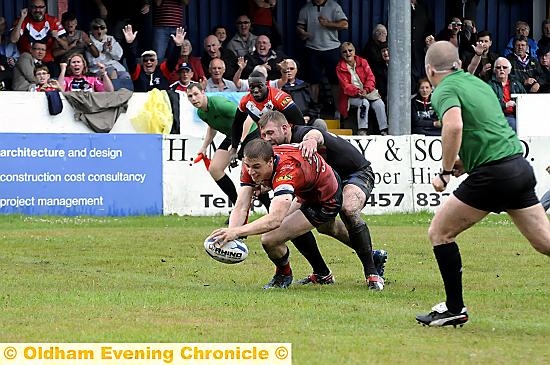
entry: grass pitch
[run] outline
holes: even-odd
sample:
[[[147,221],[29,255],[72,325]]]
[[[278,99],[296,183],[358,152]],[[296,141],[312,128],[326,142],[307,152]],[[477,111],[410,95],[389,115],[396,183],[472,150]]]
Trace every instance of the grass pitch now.
[[[534,251],[505,215],[493,215],[458,238],[463,258],[465,298],[471,321],[461,329],[420,327],[413,318],[444,299],[443,287],[427,236],[430,214],[404,214],[387,216],[366,216],[376,247],[390,252],[386,269],[386,289],[382,292],[367,291],[359,261],[350,249],[328,237],[317,235],[320,247],[337,280],[334,286],[291,287],[287,290],[264,291],[260,288],[273,275],[273,267],[261,248],[257,236],[247,239],[251,256],[239,265],[225,265],[212,260],[202,249],[203,239],[215,228],[221,226],[226,217],[175,217],[87,218],[1,216],[0,224],[0,342],[292,342],[294,365],[393,364],[550,364],[549,259]],[[310,270],[304,259],[291,246],[291,260],[295,278],[305,276]]]

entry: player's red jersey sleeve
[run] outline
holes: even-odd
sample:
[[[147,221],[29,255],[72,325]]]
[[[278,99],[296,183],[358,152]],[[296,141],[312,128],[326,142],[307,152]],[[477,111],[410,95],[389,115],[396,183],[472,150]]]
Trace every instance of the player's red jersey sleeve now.
[[[269,88],[269,97],[268,97],[272,102],[275,110],[279,110],[280,111],[284,110],[288,107],[294,103],[290,95],[283,91],[279,89]]]
[[[246,108],[247,103],[251,100],[253,100],[251,95],[249,93],[242,97],[241,99],[238,106],[238,109],[242,112],[246,113],[247,111],[247,106]]]

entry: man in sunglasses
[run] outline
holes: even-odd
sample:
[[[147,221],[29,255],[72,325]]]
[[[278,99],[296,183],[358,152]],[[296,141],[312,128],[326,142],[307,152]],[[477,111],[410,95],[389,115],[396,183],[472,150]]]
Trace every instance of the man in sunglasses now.
[[[168,90],[170,86],[169,78],[171,73],[175,70],[181,50],[184,39],[186,33],[182,27],[177,28],[175,35],[171,35],[173,41],[175,46],[168,55],[167,59],[159,64],[158,58],[156,52],[152,50],[145,51],[141,55],[141,62],[136,65],[136,46],[135,41],[137,33],[133,31],[132,25],[126,25],[123,29],[123,33],[126,41],[124,45],[124,49],[126,56],[127,64],[134,86],[134,91],[139,92],[146,92],[153,89]]]
[[[10,41],[17,44],[20,53],[26,52],[30,52],[32,44],[38,42],[42,43],[46,45],[46,53],[42,61],[48,65],[53,76],[57,76],[59,72],[59,67],[54,61],[54,57],[52,52],[55,45],[66,49],[68,45],[65,38],[66,31],[57,18],[47,14],[46,4],[46,0],[31,0],[28,8],[21,9],[21,14],[10,35]]]
[[[511,128],[516,132],[516,105],[515,101],[512,97],[513,94],[525,94],[526,91],[521,82],[514,78],[510,78],[510,73],[512,69],[512,66],[509,60],[503,57],[498,57],[494,64],[494,76],[488,83],[498,97],[502,110]]]

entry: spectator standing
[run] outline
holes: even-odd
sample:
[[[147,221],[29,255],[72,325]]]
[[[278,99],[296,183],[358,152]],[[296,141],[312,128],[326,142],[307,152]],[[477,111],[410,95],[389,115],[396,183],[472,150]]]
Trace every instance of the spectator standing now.
[[[66,32],[65,39],[67,43],[67,48],[63,48],[61,44],[57,44],[53,51],[53,54],[57,62],[66,62],[70,56],[76,53],[84,54],[88,53],[95,57],[99,57],[99,51],[96,47],[87,33],[81,30],[77,29],[78,21],[75,14],[70,12],[66,12],[62,15],[61,22]]]
[[[130,75],[124,66],[119,62],[123,55],[123,49],[114,36],[107,34],[108,30],[106,24],[102,18],[96,18],[90,23],[91,37],[94,48],[100,50],[96,57],[92,52],[86,52],[90,72],[96,74],[100,71],[98,65],[101,64],[105,66],[110,79],[130,79]]]
[[[241,56],[245,56],[254,52],[257,36],[250,31],[251,27],[251,23],[250,18],[246,15],[242,15],[237,18],[236,23],[237,32],[228,42],[227,49],[233,52],[237,57]]]
[[[251,21],[252,29],[255,35],[265,35],[271,40],[274,48],[277,49],[282,45],[282,37],[280,33],[274,16],[275,12],[275,8],[277,4],[277,0],[248,0],[248,11]]]
[[[550,19],[545,19],[542,23],[541,27],[542,35],[538,42],[537,43],[537,48],[541,48],[542,47],[546,48],[550,48]]]
[[[429,80],[426,78],[420,80],[417,93],[413,98],[411,102],[411,115],[412,119],[411,130],[411,134],[418,134],[430,136],[441,136],[441,123],[436,114],[431,103],[431,97],[433,88]]]
[[[538,46],[536,41],[529,37],[530,31],[530,27],[528,23],[520,20],[516,22],[515,27],[515,36],[511,37],[503,53],[504,56],[510,59],[510,56],[515,53],[515,40],[521,36],[525,37],[527,45],[526,52],[531,57],[536,58],[537,54],[536,53]]]
[[[132,24],[134,30],[139,31],[141,35],[139,40],[139,44],[136,44],[136,52],[140,53],[144,51],[152,49],[152,21],[151,0],[93,0],[99,12],[99,17],[104,19],[109,29],[113,30],[113,35],[122,45],[124,41],[123,29],[127,24]]]
[[[350,106],[357,106],[358,135],[367,135],[368,125],[368,110],[371,104],[375,112],[379,128],[381,135],[387,135],[388,127],[385,105],[380,96],[376,91],[376,84],[374,75],[368,63],[364,58],[360,57],[355,54],[355,48],[351,42],[344,42],[341,47],[342,57],[337,66],[336,71],[341,89],[338,107],[340,114],[344,117],[348,116]]]
[[[15,65],[13,72],[13,83],[12,87],[14,91],[29,91],[30,89],[35,87],[36,81],[34,73],[35,66],[36,67],[44,65],[43,60],[45,56],[47,47],[44,43],[36,42],[31,45],[30,52],[26,52],[22,53]]]
[[[382,24],[377,24],[373,30],[372,36],[365,45],[360,55],[361,57],[365,58],[373,69],[379,66],[382,66],[385,62],[382,58],[380,50],[382,44],[387,44],[387,39],[388,35],[386,27]]]
[[[511,64],[512,68],[512,74],[517,80],[521,82],[528,93],[535,93],[539,92],[540,87],[543,83],[543,72],[539,61],[535,58],[530,56],[528,52],[528,42],[526,36],[520,35],[514,41],[514,53],[507,57]]]
[[[260,65],[264,65],[268,71],[267,79],[272,80],[276,79],[281,75],[277,65],[287,57],[282,52],[276,51],[272,48],[270,39],[264,35],[259,35],[256,39],[255,49],[253,53],[245,56],[246,66],[242,74],[241,78],[248,78],[254,67]]]
[[[202,66],[200,57],[192,56],[192,44],[188,39],[184,39],[183,44],[181,48],[181,53],[179,58],[177,62],[177,66],[176,70],[179,70],[179,65],[186,64],[190,66],[192,70],[192,81],[199,82],[204,86],[206,81],[205,73]],[[170,76],[170,81],[174,82],[179,79],[179,72],[173,72]]]
[[[502,110],[511,128],[516,132],[516,104],[514,99],[512,99],[512,94],[525,94],[526,91],[522,84],[513,78],[510,78],[510,74],[512,69],[512,66],[509,60],[503,57],[499,57],[495,62],[494,67],[494,73],[493,77],[489,82],[489,84],[497,96]]]
[[[301,8],[297,22],[297,31],[300,38],[305,41],[306,57],[306,63],[309,67],[306,79],[311,85],[311,92],[314,102],[318,103],[320,86],[324,74],[327,78],[332,88],[332,94],[334,101],[338,100],[338,81],[335,70],[339,60],[340,49],[340,42],[338,38],[338,31],[348,29],[348,20],[340,5],[335,0],[313,0]]]
[[[211,34],[215,35],[218,39],[222,48],[226,48],[227,47],[227,43],[229,40],[227,36],[227,30],[225,26],[219,25],[217,25],[213,27]]]
[[[153,48],[156,52],[158,58],[161,63],[164,59],[166,54],[166,49],[172,44],[170,35],[175,33],[176,28],[180,27],[184,27],[185,12],[185,8],[189,3],[190,0],[154,0],[153,15]]]
[[[31,0],[29,9],[25,8],[21,10],[21,14],[9,36],[12,43],[17,43],[18,49],[20,53],[29,52],[33,43],[38,42],[42,43],[46,45],[46,53],[42,61],[47,65],[54,76],[58,74],[59,68],[58,64],[54,61],[53,50],[57,43],[66,50],[68,46],[64,36],[66,32],[57,18],[47,14],[46,9],[47,9],[45,0]]]
[[[204,46],[205,54],[201,59],[202,65],[207,77],[211,76],[208,71],[211,59],[218,58],[223,60],[226,66],[226,70],[224,74],[224,78],[228,79],[232,79],[236,71],[237,65],[237,58],[232,50],[221,48],[220,40],[214,35],[210,35],[205,38],[204,42]]]
[[[464,62],[467,71],[487,82],[492,78],[492,68],[494,63],[499,56],[495,53],[490,51],[492,44],[492,34],[488,31],[485,30],[478,32],[476,44],[473,48],[474,52],[467,56]]]
[[[379,52],[383,63],[379,63],[374,66],[371,65],[371,68],[374,75],[377,89],[384,103],[387,104],[388,88],[388,74],[390,57],[388,43],[383,43],[379,45]]]
[[[57,80],[62,91],[74,91],[97,92],[107,91],[109,92],[114,90],[113,85],[108,76],[104,65],[98,63],[99,71],[98,76],[87,76],[87,64],[84,56],[80,54],[74,54],[68,59],[68,63],[60,63],[61,72]]]
[[[431,15],[428,9],[424,4],[422,0],[410,0],[411,4],[411,79],[412,93],[416,93],[415,89],[418,84],[419,80],[426,77],[424,62],[425,54],[427,47],[428,37],[433,37],[434,31],[435,33],[434,24]]]
[[[176,47],[168,56],[166,60],[159,63],[156,52],[152,50],[146,51],[141,54],[141,60],[140,64],[136,64],[136,48],[135,41],[137,32],[134,32],[131,25],[126,25],[123,30],[126,42],[124,46],[127,57],[128,70],[134,85],[134,91],[139,92],[144,92],[149,91],[155,88],[162,90],[168,90],[170,86],[169,79],[171,73],[175,70],[185,35],[183,28],[177,28],[175,35],[171,35],[173,41]]]

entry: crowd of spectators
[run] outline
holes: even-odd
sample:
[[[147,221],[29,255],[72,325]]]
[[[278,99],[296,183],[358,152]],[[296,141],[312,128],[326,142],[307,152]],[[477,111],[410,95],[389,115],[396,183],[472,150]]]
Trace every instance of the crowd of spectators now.
[[[247,91],[247,78],[254,69],[265,73],[271,87],[281,88],[291,94],[308,118],[319,119],[325,106],[319,98],[324,84],[332,96],[335,118],[356,118],[358,135],[370,134],[369,122],[377,122],[376,133],[388,134],[387,108],[389,51],[387,40],[389,31],[383,23],[375,25],[371,37],[364,46],[339,41],[339,32],[348,28],[348,17],[335,0],[310,0],[296,13],[296,34],[303,42],[303,59],[286,55],[283,50],[284,36],[294,36],[280,32],[275,17],[276,0],[249,0],[247,9],[235,19],[234,26],[217,25],[203,41],[203,56],[193,55],[193,45],[185,37],[184,24],[186,7],[191,0],[92,1],[100,16],[84,24],[71,12],[66,12],[58,19],[48,13],[46,0],[29,0],[28,7],[21,9],[20,15],[11,27],[0,16],[0,90],[31,91],[66,90],[105,91],[127,88],[136,91],[148,91],[155,88],[184,92],[191,81],[199,82],[206,91]],[[511,126],[515,129],[515,94],[550,92],[550,19],[542,22],[542,38],[536,42],[531,36],[531,26],[522,20],[515,23],[515,33],[508,42],[502,55],[493,51],[492,34],[486,30],[477,30],[474,20],[452,16],[444,28],[436,32],[428,11],[420,0],[411,0],[411,27],[412,132],[433,135],[440,133],[441,125],[430,104],[431,86],[425,77],[424,55],[428,47],[436,40],[449,40],[459,49],[463,69],[489,83],[500,101]],[[151,33],[141,26],[147,13],[152,18]]]

